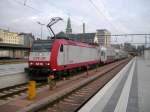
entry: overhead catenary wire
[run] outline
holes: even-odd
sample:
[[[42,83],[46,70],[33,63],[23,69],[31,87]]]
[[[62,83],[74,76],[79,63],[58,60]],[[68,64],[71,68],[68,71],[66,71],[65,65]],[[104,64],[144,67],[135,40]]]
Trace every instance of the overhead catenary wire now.
[[[81,22],[82,24],[83,22],[84,21],[85,22],[82,17],[82,19],[77,18],[76,16],[72,16],[69,12],[59,7],[55,4],[52,2],[47,0],[47,3],[48,1],[51,5],[57,9],[61,10],[65,15],[67,15],[75,20],[77,20]],[[14,0],[15,2],[25,7],[27,7],[33,10],[34,11],[36,11],[36,13],[46,13],[42,11],[31,6],[27,4],[27,0],[24,0],[24,2],[21,2],[17,0]],[[94,26],[93,23],[92,25]],[[63,20],[63,22],[64,22],[64,21]]]
[[[47,0],[47,2],[51,4],[51,5],[57,9],[60,9],[63,13],[69,17],[73,18],[74,21],[76,21],[76,20],[81,22],[82,23],[86,23],[86,20],[85,22],[84,17],[80,17],[82,18],[80,19],[77,17],[72,15],[69,11],[69,10],[66,9],[66,11],[64,8],[60,8],[59,6],[55,4],[51,1]],[[90,25],[92,25],[93,26],[94,28],[96,24],[94,23]],[[64,22],[64,21],[63,20],[63,22]],[[65,22],[66,22],[66,21],[65,20]],[[81,23],[81,25],[82,25],[82,24]]]
[[[24,5],[26,5],[27,0],[24,0]]]
[[[92,0],[89,0],[89,1],[94,8],[95,8],[98,13],[98,17],[101,16],[103,16],[106,21],[110,23],[108,24],[115,29],[117,33],[118,32],[119,32],[117,28],[113,25],[114,24],[110,22],[110,21],[102,12]]]
[[[102,0],[100,0],[104,8],[106,9],[105,5],[106,7],[106,5],[104,1]],[[108,8],[107,9],[107,13],[110,14]],[[123,26],[122,23],[121,25]],[[121,32],[124,33],[126,32]],[[117,21],[118,21],[118,20],[117,19]]]
[[[22,1],[24,2],[17,1],[19,0],[14,0],[15,2],[25,7],[27,7],[33,10],[34,11],[36,11],[36,13],[44,13],[44,12],[31,6],[27,4],[27,0]],[[84,21],[82,17],[82,20],[74,16],[71,16],[69,12],[69,17],[70,15],[73,19],[74,17],[74,20],[77,20],[81,22],[82,23]],[[48,1],[51,5],[57,9],[60,9],[58,6],[50,1]],[[68,15],[68,11],[67,11],[63,9],[60,10],[65,14]],[[93,24],[95,23],[91,24],[94,26]]]
[[[46,13],[42,11],[38,9],[37,9],[34,7],[30,5],[28,5],[29,1],[27,0],[23,0],[22,2],[18,0],[14,0],[15,2],[25,7],[27,7],[33,10],[37,13]],[[105,19],[105,20],[109,21],[107,22],[111,24],[108,25],[110,25],[118,32],[116,28],[117,27],[112,24],[114,23],[111,23],[109,19],[104,15],[106,14],[102,14],[104,13],[96,6],[98,5],[94,3],[93,0],[89,0],[91,4],[94,4],[91,6],[95,7],[95,8],[98,12],[99,16],[103,16]],[[65,14],[68,15],[68,11],[62,8],[58,7],[59,6],[53,3],[51,2],[53,1],[48,1],[51,3],[49,4],[56,8],[60,10]],[[73,16],[71,17],[76,19],[74,20],[78,20],[83,22],[83,18],[82,20],[79,18],[75,16]],[[123,36],[126,34],[122,35],[117,35],[119,36]],[[92,25],[94,26],[94,21]],[[113,36],[112,34],[111,36]]]
[[[28,1],[26,0],[23,2],[17,1],[19,0],[14,0],[15,2],[25,7],[27,7],[35,11],[37,12],[35,13],[42,13],[42,11],[35,8],[29,5],[28,6],[26,2]]]

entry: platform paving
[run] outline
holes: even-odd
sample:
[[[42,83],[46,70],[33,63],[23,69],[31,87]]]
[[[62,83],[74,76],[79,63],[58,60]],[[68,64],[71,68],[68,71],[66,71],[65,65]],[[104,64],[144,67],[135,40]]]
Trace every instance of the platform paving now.
[[[20,64],[10,64],[0,65],[0,77],[7,75],[12,75],[13,74],[20,73],[24,72],[24,68],[28,66],[28,64],[26,63],[22,63]]]
[[[27,63],[22,63],[18,64],[8,64],[0,65],[0,89],[16,85],[20,84],[25,83],[29,80],[27,75],[28,74],[24,73],[24,68],[27,67]]]
[[[150,112],[150,60],[147,60],[141,57],[137,57],[131,60],[129,64],[127,65],[103,88],[88,102],[78,111],[81,112]]]

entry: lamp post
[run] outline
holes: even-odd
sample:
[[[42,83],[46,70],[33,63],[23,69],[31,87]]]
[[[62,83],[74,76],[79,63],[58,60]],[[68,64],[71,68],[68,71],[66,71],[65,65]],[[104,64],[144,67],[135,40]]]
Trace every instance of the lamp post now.
[[[38,21],[37,22],[41,27],[41,38],[42,40],[42,35],[43,25],[46,25]]]

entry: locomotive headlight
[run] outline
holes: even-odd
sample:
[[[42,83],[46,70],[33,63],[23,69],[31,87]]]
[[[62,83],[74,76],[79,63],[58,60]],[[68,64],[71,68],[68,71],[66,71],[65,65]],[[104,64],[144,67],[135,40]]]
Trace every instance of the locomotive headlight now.
[[[56,69],[53,69],[53,71],[56,71]]]
[[[47,63],[47,65],[50,65],[50,63]]]
[[[30,65],[33,65],[32,61],[31,63],[30,61]]]

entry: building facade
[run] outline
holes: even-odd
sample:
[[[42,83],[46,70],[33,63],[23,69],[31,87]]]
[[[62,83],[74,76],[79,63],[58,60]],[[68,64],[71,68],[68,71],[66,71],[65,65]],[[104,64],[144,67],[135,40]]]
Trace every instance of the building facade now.
[[[24,45],[22,44],[24,44],[24,40],[19,34],[15,32],[11,32],[7,30],[0,29],[0,43],[14,44]]]
[[[29,54],[29,49],[31,48],[34,38],[35,37],[31,34],[25,33],[18,34],[20,33],[15,32],[11,32],[7,30],[0,29],[0,59],[3,58],[27,58]]]
[[[99,29],[98,31],[97,29],[96,36],[97,40],[98,38],[98,43],[103,46],[109,47],[111,43],[110,44],[111,38],[111,33],[106,29]]]
[[[22,33],[18,34],[24,39],[24,45],[25,47],[30,49],[32,46],[33,42],[35,38],[34,39],[34,35],[31,34],[33,33]],[[27,51],[24,51],[24,57],[28,57],[29,55],[29,50],[25,50]]]
[[[34,40],[35,39],[33,34],[32,36],[32,33],[20,33],[19,35],[23,38],[24,42],[25,43],[23,43],[25,47],[31,48]]]

